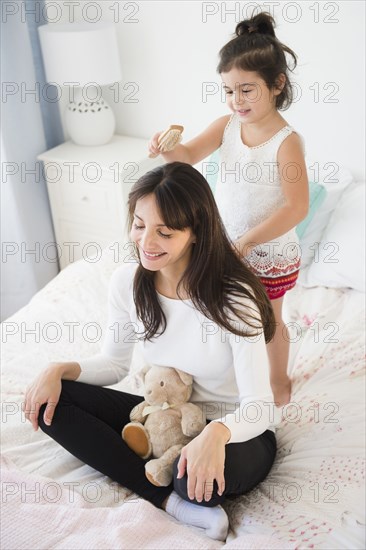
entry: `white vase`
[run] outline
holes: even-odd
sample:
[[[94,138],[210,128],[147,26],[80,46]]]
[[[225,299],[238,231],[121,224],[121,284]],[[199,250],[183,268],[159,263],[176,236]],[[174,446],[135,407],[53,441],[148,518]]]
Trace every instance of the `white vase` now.
[[[66,108],[65,117],[66,126],[71,139],[77,144],[87,146],[97,146],[105,144],[109,142],[114,134],[115,130],[115,119],[113,111],[106,101],[101,96],[100,89],[95,88],[95,93],[91,93],[89,85],[87,94],[80,88],[76,89],[74,93],[73,101],[70,101]],[[89,97],[96,97],[95,101],[89,99]]]

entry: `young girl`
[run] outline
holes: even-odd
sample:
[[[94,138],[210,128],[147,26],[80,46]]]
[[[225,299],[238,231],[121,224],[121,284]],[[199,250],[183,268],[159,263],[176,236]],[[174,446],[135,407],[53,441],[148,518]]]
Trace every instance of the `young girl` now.
[[[131,239],[135,243],[138,261],[119,266],[112,275],[109,293],[109,314],[100,355],[72,362],[50,364],[27,389],[23,409],[36,430],[39,426],[73,455],[185,523],[197,526],[212,538],[225,540],[228,529],[228,517],[220,505],[227,496],[245,494],[265,478],[272,466],[277,451],[272,417],[274,406],[270,384],[266,342],[273,337],[274,319],[270,302],[258,278],[246,267],[233,250],[222,225],[211,189],[202,175],[190,165],[176,162],[164,165],[144,175],[134,186],[129,196]],[[174,367],[193,375],[193,392],[190,400],[200,406],[208,421],[204,431],[183,448],[174,465],[174,481],[169,487],[155,487],[145,477],[144,460],[134,453],[121,438],[121,431],[129,419],[131,409],[142,401],[143,397],[101,386],[116,384],[128,374],[135,339],[147,364]]]
[[[177,145],[173,151],[163,154],[165,162],[181,161],[194,165],[220,147],[221,157],[215,197],[221,216],[228,234],[239,254],[261,280],[272,303],[276,324],[276,331],[274,337],[267,347],[270,363],[270,379],[275,401],[278,406],[288,404],[291,394],[291,383],[287,373],[289,349],[289,334],[282,318],[282,306],[284,293],[295,286],[300,264],[300,249],[295,227],[307,215],[309,198],[307,175],[301,138],[278,112],[290,106],[292,99],[292,90],[288,75],[289,69],[285,54],[290,54],[296,67],[296,55],[275,37],[273,17],[266,13],[261,13],[248,20],[243,21],[236,26],[236,36],[221,49],[218,70],[221,76],[231,114],[217,119],[202,133],[184,145]],[[156,133],[150,142],[148,150],[158,154],[157,141],[160,133]]]

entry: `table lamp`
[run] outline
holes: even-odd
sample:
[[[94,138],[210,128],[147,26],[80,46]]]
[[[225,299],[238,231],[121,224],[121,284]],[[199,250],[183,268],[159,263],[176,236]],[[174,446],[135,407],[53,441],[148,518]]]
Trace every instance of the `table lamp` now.
[[[70,86],[70,100],[66,108],[65,117],[66,127],[71,139],[79,145],[91,146],[102,145],[109,142],[115,131],[115,119],[113,111],[106,101],[102,98],[100,86],[116,83],[122,79],[115,26],[109,23],[70,23],[68,24],[48,24],[38,27],[47,81],[61,87]]]

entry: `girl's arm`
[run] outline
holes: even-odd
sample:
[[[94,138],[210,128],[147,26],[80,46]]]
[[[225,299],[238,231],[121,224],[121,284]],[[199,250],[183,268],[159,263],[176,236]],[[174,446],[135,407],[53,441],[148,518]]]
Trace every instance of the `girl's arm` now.
[[[270,241],[279,237],[293,228],[305,218],[308,212],[309,204],[309,192],[307,172],[300,138],[297,134],[293,133],[283,141],[278,152],[278,167],[280,175],[282,188],[286,201],[285,205],[280,208],[262,222],[244,234],[235,244],[236,247],[242,256],[248,255],[254,246]]]
[[[222,140],[225,128],[230,118],[230,115],[225,115],[216,120],[212,123],[200,134],[185,144],[178,144],[172,151],[165,153],[160,153],[166,163],[170,163],[176,161],[184,162],[191,165],[194,165],[207,157],[220,147]],[[158,153],[157,144],[158,146],[157,140],[160,133],[156,133],[149,144],[149,152]]]

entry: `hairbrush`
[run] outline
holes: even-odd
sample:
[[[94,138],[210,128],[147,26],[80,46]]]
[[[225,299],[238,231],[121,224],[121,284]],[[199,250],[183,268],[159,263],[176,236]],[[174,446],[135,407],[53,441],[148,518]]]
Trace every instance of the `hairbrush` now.
[[[160,153],[171,151],[182,139],[182,134],[184,127],[180,125],[170,125],[165,131],[161,133],[158,139],[158,144]],[[150,153],[148,158],[153,158],[157,157],[159,153]]]

